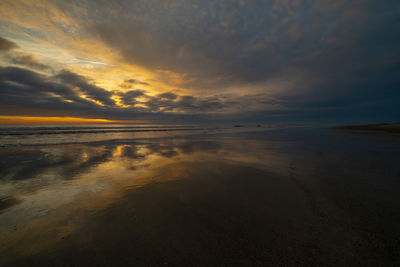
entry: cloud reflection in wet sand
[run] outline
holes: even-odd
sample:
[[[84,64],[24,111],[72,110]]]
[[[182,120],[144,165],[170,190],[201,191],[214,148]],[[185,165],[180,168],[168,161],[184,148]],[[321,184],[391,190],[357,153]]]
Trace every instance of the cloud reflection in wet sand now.
[[[115,202],[119,199],[125,190],[152,182],[180,179],[185,176],[189,162],[196,162],[217,157],[221,155],[229,156],[226,147],[230,142],[222,143],[211,141],[193,142],[186,140],[167,140],[127,144],[76,144],[72,145],[13,148],[3,149],[1,175],[2,176],[0,193],[3,196],[1,234],[3,241],[1,245],[11,251],[18,248],[17,252],[27,255],[37,253],[52,246],[74,231],[85,218]],[[172,169],[167,166],[174,165]]]
[[[377,147],[378,154],[367,154],[349,139],[352,147],[334,153],[328,149],[320,152],[321,142],[316,152],[310,142],[317,140],[311,136],[307,142],[302,134],[293,139],[277,138],[272,134],[254,134],[242,138],[230,136],[166,138],[126,142],[104,142],[84,144],[11,147],[1,149],[1,172],[0,257],[4,263],[19,264],[125,265],[130,264],[155,265],[169,263],[175,265],[221,265],[225,264],[260,265],[264,263],[308,266],[334,262],[339,265],[354,264],[360,261],[375,263],[384,256],[391,263],[399,259],[389,251],[395,247],[393,243],[400,230],[393,225],[391,237],[375,233],[390,216],[393,223],[400,221],[394,208],[399,201],[395,194],[388,194],[386,190],[396,170],[392,161],[373,158],[385,153]],[[366,225],[362,221],[376,212],[373,205],[382,204],[380,209],[386,219],[375,218]],[[359,167],[375,159],[377,173],[365,172]],[[382,180],[382,168],[381,163],[391,167],[395,171]],[[399,147],[395,144],[393,152],[397,153]],[[355,203],[367,203],[361,208]],[[378,244],[382,250],[373,249]],[[359,160],[351,163],[351,157]]]

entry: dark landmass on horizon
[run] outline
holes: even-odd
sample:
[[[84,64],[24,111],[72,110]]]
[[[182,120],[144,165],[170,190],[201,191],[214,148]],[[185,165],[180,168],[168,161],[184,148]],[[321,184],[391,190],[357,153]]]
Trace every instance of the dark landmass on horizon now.
[[[350,125],[335,127],[335,129],[347,130],[356,131],[371,131],[376,132],[395,133],[400,133],[400,123],[382,123],[380,124],[372,124],[354,125]]]

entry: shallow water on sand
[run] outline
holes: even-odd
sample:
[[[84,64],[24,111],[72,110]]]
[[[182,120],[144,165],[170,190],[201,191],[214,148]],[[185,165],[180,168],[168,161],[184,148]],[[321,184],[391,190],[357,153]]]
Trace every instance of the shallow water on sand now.
[[[270,131],[226,131],[200,132],[178,135],[174,134],[130,139],[125,137],[79,143],[6,146],[0,148],[0,265],[131,265],[239,266],[358,266],[373,265],[394,266],[400,264],[400,193],[400,137],[396,135],[359,135],[323,129],[293,128]]]

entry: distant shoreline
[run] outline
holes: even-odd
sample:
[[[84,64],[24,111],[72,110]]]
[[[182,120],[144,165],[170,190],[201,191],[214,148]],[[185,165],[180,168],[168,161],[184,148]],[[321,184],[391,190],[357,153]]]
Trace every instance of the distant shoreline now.
[[[350,125],[335,127],[337,129],[347,130],[356,131],[371,131],[375,132],[394,133],[400,133],[400,123],[382,123],[380,124],[374,124],[354,125]]]

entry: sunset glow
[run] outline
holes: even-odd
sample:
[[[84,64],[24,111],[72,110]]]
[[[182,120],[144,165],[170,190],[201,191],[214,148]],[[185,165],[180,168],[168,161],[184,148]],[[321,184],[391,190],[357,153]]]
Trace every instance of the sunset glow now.
[[[399,75],[390,75],[395,69],[399,45],[397,30],[390,26],[396,15],[395,1],[382,5],[376,0],[363,0],[352,2],[331,0],[315,1],[241,1],[237,0],[217,1],[157,1],[97,1],[3,0],[0,4],[0,116],[40,116],[91,118],[122,121],[143,120],[151,122],[234,121],[250,122],[301,122],[314,123],[322,120],[326,123],[338,121],[377,121],[394,119],[400,112],[390,95],[398,95]],[[389,71],[375,72],[377,65]],[[380,88],[385,88],[388,94],[380,94]]]
[[[400,0],[0,0],[0,266],[300,266],[400,266]]]
[[[62,117],[38,117],[18,116],[0,116],[0,123],[3,124],[76,124],[99,123],[116,123],[120,121],[107,120],[105,119],[92,119],[84,118]]]

